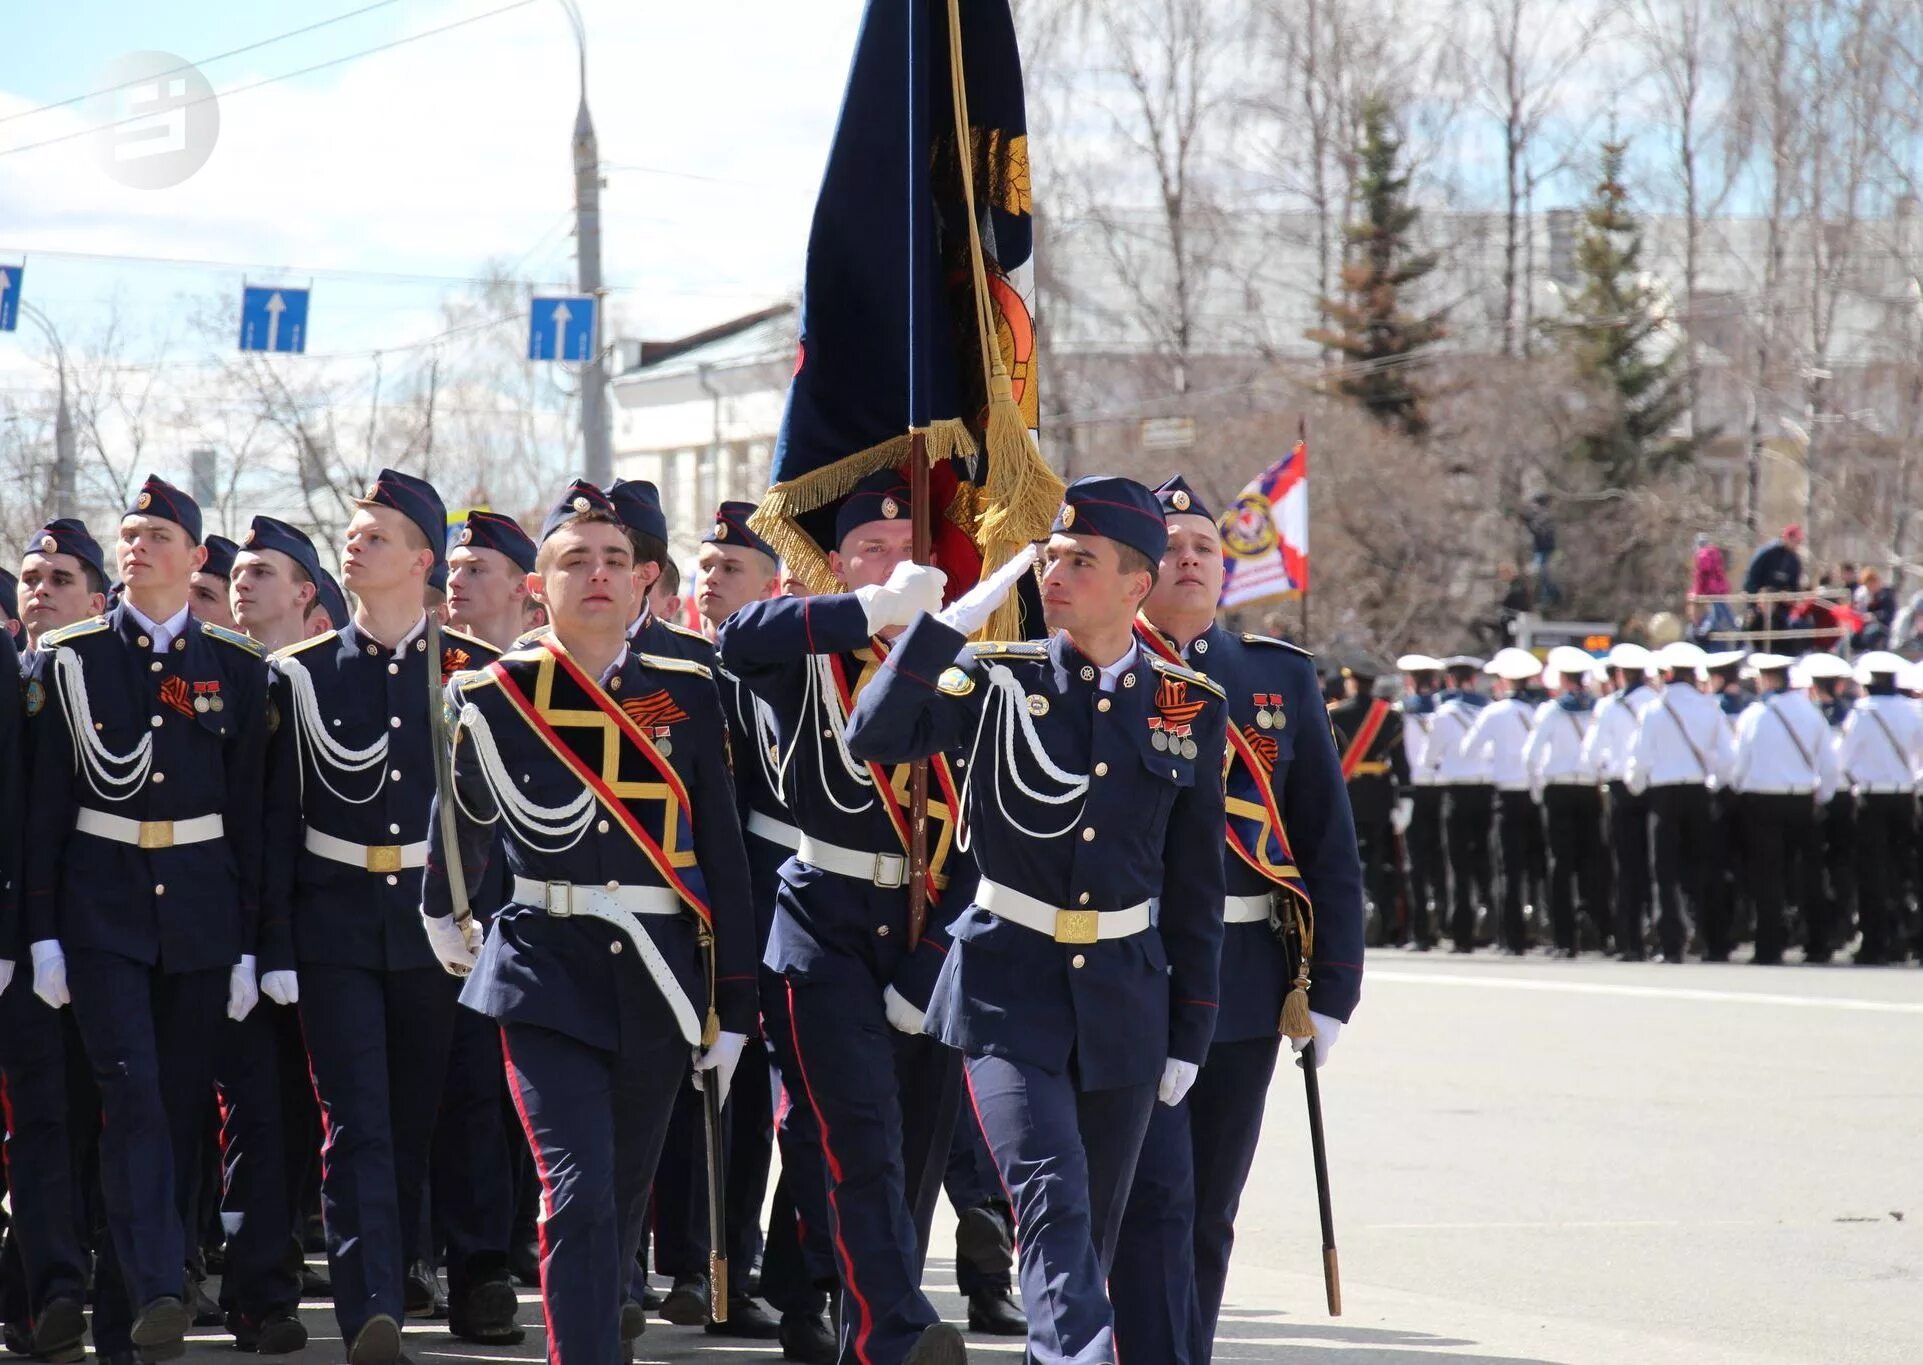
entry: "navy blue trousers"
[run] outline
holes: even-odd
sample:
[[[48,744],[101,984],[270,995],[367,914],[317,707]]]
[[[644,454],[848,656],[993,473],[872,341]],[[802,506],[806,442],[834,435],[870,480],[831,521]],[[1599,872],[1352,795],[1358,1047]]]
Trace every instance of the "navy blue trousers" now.
[[[541,1027],[509,1023],[500,1026],[508,1083],[528,1139],[543,1193],[539,1228],[544,1309],[550,1365],[620,1365],[619,1316],[630,1288],[644,1201],[664,1140],[675,1090],[689,1070],[689,1048],[677,1037],[614,1054]]]
[[[939,1315],[920,1288],[934,1206],[938,1198],[959,1098],[959,1055],[928,1036],[902,1034],[887,1023],[880,990],[857,990],[793,980],[788,983],[789,1022],[796,1067],[819,1131],[833,1243],[843,1289],[840,1330],[841,1360],[866,1365],[897,1365]]]
[[[109,1234],[123,1281],[125,1309],[134,1314],[156,1298],[183,1294],[187,1211],[179,1201],[195,1185],[188,1163],[198,1159],[205,1103],[212,1087],[214,1036],[227,997],[228,971],[221,969],[170,975],[126,958],[78,949],[66,957],[72,1008],[102,1102],[101,1181]]]
[[[782,1167],[767,1236],[768,1244],[760,1284],[768,1304],[783,1314],[812,1314],[821,1312],[838,1277],[819,1128],[802,1079],[789,1013],[786,981],[781,975],[762,969],[760,981],[760,1000],[764,1032],[773,1048],[773,1062],[782,1089],[775,1116],[775,1136],[781,1152]]]
[[[1106,1283],[1120,1237],[1123,1216],[1156,1093],[1153,1084],[1083,1092],[1071,1077],[998,1056],[968,1057],[966,1067],[971,1103],[1014,1209],[1022,1304],[1029,1320],[1028,1355],[1033,1365],[1104,1365],[1115,1360],[1116,1333]],[[1162,1364],[1152,1354],[1132,1358]]]
[[[298,1204],[312,1153],[308,1143],[314,1130],[315,1110],[297,1007],[280,1006],[263,997],[243,1022],[224,1020],[219,1027],[216,1072],[222,1103],[222,1216],[227,1230],[225,1271],[221,1283],[221,1305],[258,1323],[270,1313],[298,1308],[300,1284],[289,1257],[298,1219]]]
[[[322,1208],[337,1321],[348,1343],[373,1315],[403,1318],[405,1266],[419,1254],[432,1137],[446,1073],[460,982],[438,967],[393,971],[312,963],[301,965],[301,1019],[326,1135],[322,1154]]]
[[[958,1215],[968,1210],[989,1207],[1002,1217],[1008,1200],[978,1124],[971,1115],[964,1121],[958,1121],[954,1126],[943,1184],[951,1207]],[[966,1297],[987,1290],[1007,1290],[1012,1286],[1009,1271],[989,1270],[964,1257],[958,1244],[955,1260],[956,1289]]]
[[[5,1172],[13,1215],[7,1240],[19,1264],[18,1304],[9,1285],[8,1320],[30,1324],[51,1299],[82,1296],[84,1289],[84,1208],[80,1193],[81,1156],[98,1127],[99,1106],[70,1015],[48,1008],[31,990],[30,972],[22,971],[0,999],[0,1097],[5,1117]]]
[[[436,1245],[445,1246],[449,1295],[458,1301],[472,1281],[506,1273],[514,1207],[513,1143],[521,1139],[500,1121],[506,1088],[500,1032],[496,1021],[471,1009],[456,1009],[446,1079],[432,1149],[432,1213]]]
[[[1179,1107],[1155,1106],[1137,1165],[1108,1288],[1114,1300],[1117,1339],[1125,1359],[1181,1365],[1205,1365],[1209,1360],[1234,1238],[1234,1221],[1256,1149],[1269,1086],[1279,1053],[1279,1037],[1215,1044],[1189,1095]]]
[[[772,1109],[770,1065],[764,1041],[753,1037],[745,1047],[731,1084],[723,1116],[727,1206],[724,1232],[733,1294],[738,1298],[761,1250],[760,1213],[766,1194],[772,1148]],[[678,1091],[668,1133],[650,1196],[649,1228],[654,1242],[653,1268],[674,1278],[707,1275],[711,1238],[707,1218],[707,1159],[704,1099],[689,1079]]]

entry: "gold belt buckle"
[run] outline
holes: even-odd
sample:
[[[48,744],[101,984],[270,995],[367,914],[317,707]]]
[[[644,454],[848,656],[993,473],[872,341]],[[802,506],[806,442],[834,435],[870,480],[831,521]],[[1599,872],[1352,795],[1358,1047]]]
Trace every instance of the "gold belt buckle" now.
[[[138,840],[138,847],[144,850],[165,849],[174,846],[174,822],[171,820],[139,821]]]
[[[393,874],[402,870],[402,850],[400,846],[367,846],[365,860],[366,872],[380,874]]]
[[[1054,941],[1064,944],[1085,945],[1098,942],[1098,912],[1090,910],[1056,910],[1055,915]]]
[[[560,918],[572,917],[572,904],[573,884],[566,881],[546,881],[546,910],[549,916]],[[555,902],[557,887],[563,893],[559,903]]]

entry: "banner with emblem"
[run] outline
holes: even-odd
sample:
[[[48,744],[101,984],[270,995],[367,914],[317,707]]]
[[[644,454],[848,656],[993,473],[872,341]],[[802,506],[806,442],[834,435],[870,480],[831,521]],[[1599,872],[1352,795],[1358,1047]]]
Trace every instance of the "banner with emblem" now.
[[[1300,597],[1309,588],[1307,449],[1305,440],[1297,440],[1289,454],[1248,483],[1219,521],[1225,569],[1220,606],[1230,608],[1271,599]]]
[[[800,319],[800,348],[773,456],[772,484],[751,524],[814,591],[833,590],[825,553],[832,545],[835,506],[863,477],[905,465],[919,437],[930,469],[928,513],[935,559],[957,595],[1028,542],[1045,538],[1064,486],[1039,454],[1038,353],[1031,270],[1033,223],[1023,80],[1009,0],[869,0],[812,222]]]

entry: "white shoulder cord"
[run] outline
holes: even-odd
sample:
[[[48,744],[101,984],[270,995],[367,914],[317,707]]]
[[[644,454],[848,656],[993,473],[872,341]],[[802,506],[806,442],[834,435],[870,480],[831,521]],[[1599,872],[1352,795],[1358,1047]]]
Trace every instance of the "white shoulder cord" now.
[[[364,805],[375,799],[384,788],[379,781],[363,796],[356,798],[342,793],[328,778],[329,766],[343,773],[358,773],[385,765],[388,753],[388,736],[383,731],[374,743],[362,749],[350,749],[336,741],[327,733],[311,677],[304,664],[293,656],[276,660],[289,683],[295,711],[293,719],[302,746],[313,759],[311,766],[324,787],[346,805]],[[308,763],[302,762],[300,766],[303,789]]]
[[[69,729],[78,765],[96,794],[109,801],[124,801],[139,793],[153,765],[153,736],[146,732],[128,755],[113,753],[97,736],[84,679],[83,666],[79,656],[71,649],[55,649],[54,654],[64,718]],[[116,776],[107,765],[131,768],[124,776]]]
[[[1001,746],[990,745],[996,756],[993,784],[1000,814],[1011,827],[1033,839],[1054,839],[1068,833],[1080,823],[1084,808],[1080,805],[1067,825],[1052,832],[1031,831],[1013,818],[1007,809],[999,779],[1004,770],[1024,796],[1043,804],[1059,806],[1084,798],[1090,785],[1087,775],[1071,773],[1057,766],[1041,743],[1026,705],[1026,694],[1007,666],[995,663],[986,669],[986,681],[997,698],[983,706],[969,758],[970,773],[977,771],[976,759],[984,730],[992,717],[1000,732]],[[1059,795],[1047,795],[1027,785],[1018,769],[1015,731],[1019,728],[1029,753],[1045,774],[1065,788]],[[965,811],[973,785],[972,776],[962,795],[964,813],[958,814],[957,824],[965,824]],[[958,846],[967,851],[967,829],[958,839]]]
[[[466,702],[460,715],[461,727],[472,737],[482,772],[497,805],[498,818],[505,818],[517,837],[534,851],[549,855],[565,852],[578,845],[595,816],[595,793],[584,786],[576,799],[562,807],[548,807],[530,801],[516,789],[492,735],[489,723],[477,704]],[[494,819],[482,819],[473,813],[460,796],[458,782],[452,785],[460,811],[477,824],[493,824]],[[549,844],[542,840],[563,841]]]
[[[756,757],[766,783],[779,799],[785,799],[782,790],[783,765],[769,761],[769,750],[776,747],[778,738],[771,707],[738,679],[724,672],[734,686],[736,712],[753,725]]]
[[[872,788],[874,782],[864,767],[856,762],[846,745],[843,719],[838,705],[827,704],[834,682],[829,673],[832,661],[825,655],[812,655],[804,674],[801,720],[813,734],[821,787],[831,803],[845,814],[859,814],[873,807],[876,801],[872,795],[860,805],[851,807],[840,803],[827,779],[826,756],[821,743],[822,736],[812,721],[818,712],[826,717],[828,730],[834,740],[842,767],[857,785]],[[776,785],[777,794],[785,796],[785,782],[788,766],[798,746],[798,740],[782,758]]]

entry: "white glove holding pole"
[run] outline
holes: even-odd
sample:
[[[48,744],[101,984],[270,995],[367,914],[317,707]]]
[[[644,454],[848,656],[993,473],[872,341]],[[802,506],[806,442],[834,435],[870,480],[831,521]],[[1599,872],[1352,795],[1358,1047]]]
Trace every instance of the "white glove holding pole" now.
[[[694,1060],[693,1082],[698,1090],[706,1090],[704,1073],[711,1071],[717,1073],[720,1101],[725,1106],[731,1086],[732,1078],[747,1042],[746,1035],[732,1032],[721,1032],[712,1046],[699,1053]]]
[[[1343,1026],[1341,1021],[1329,1016],[1311,1011],[1310,1018],[1316,1032],[1313,1040],[1316,1045],[1314,1063],[1318,1069],[1327,1065],[1328,1059]],[[1298,1054],[1302,1053],[1310,1039],[1290,1039],[1291,1048]]]
[[[865,586],[854,590],[863,607],[869,635],[878,635],[885,629],[908,626],[920,612],[934,613],[941,609],[946,573],[940,569],[905,561],[895,566],[886,584]]]
[[[4,995],[12,980],[15,972],[15,964],[12,960],[0,959],[0,995]]]
[[[884,992],[884,1007],[887,1020],[892,1027],[905,1034],[918,1035],[922,1032],[925,1021],[925,1012],[912,1004],[893,987],[889,985]]]
[[[257,959],[253,954],[242,955],[240,960],[230,971],[230,986],[227,1013],[229,1018],[237,1022],[244,1020],[258,1003],[259,995],[257,980]]]
[[[276,970],[267,972],[261,977],[260,988],[262,994],[277,1004],[291,1007],[299,1002],[298,976],[295,970]]]
[[[448,973],[462,979],[470,973],[478,956],[479,945],[476,921],[470,918],[465,926],[457,925],[452,916],[436,917],[423,913],[422,920],[429,943],[437,959]]]
[[[1406,833],[1412,819],[1413,809],[1413,798],[1404,796],[1398,800],[1391,814],[1391,823],[1393,831],[1398,835]]]
[[[952,604],[937,613],[939,620],[966,635],[971,635],[982,628],[1021,578],[1032,568],[1037,552],[1035,544],[1030,543],[1017,552],[1009,561]]]
[[[1197,1064],[1170,1057],[1166,1062],[1158,1089],[1158,1100],[1169,1107],[1178,1106],[1186,1096],[1200,1072]]]
[[[33,990],[51,1008],[58,1009],[70,1005],[71,998],[68,986],[64,953],[58,940],[42,940],[31,944],[30,949],[34,972]]]

